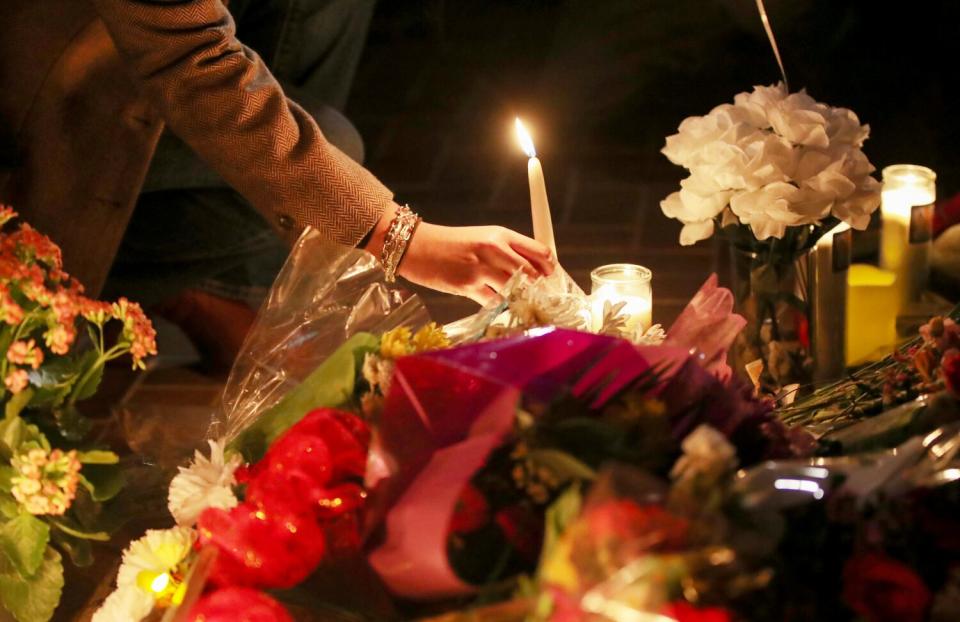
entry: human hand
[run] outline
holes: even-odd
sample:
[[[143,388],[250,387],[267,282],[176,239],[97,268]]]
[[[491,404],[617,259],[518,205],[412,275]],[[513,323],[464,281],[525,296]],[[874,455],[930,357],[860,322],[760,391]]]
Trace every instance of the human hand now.
[[[509,278],[519,269],[533,277],[552,274],[556,266],[556,260],[549,248],[539,242],[508,229],[497,226],[448,227],[421,222],[411,240],[397,271],[399,275],[414,283],[445,292],[465,296],[483,305],[494,301]]]

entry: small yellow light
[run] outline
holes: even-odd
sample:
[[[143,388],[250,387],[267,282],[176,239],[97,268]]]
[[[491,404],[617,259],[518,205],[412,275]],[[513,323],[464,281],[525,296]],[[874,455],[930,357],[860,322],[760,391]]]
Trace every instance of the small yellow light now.
[[[170,577],[168,573],[163,573],[156,576],[150,584],[150,589],[156,594],[161,594],[166,590],[170,582]]]

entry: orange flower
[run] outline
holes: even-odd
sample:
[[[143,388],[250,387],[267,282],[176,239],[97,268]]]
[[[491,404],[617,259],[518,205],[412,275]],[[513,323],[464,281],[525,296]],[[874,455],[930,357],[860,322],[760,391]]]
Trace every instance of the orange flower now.
[[[29,385],[29,377],[27,371],[22,369],[17,369],[10,372],[4,380],[5,385],[13,394],[17,394],[24,390]]]
[[[112,307],[110,303],[98,301],[83,297],[78,299],[79,313],[88,321],[98,325],[103,325],[111,316]]]
[[[47,346],[54,354],[63,355],[68,352],[76,337],[76,329],[73,325],[55,324],[48,328],[44,335],[45,342]]]
[[[35,370],[41,365],[44,359],[43,351],[37,348],[34,338],[27,341],[18,340],[12,343],[8,349],[7,354],[7,359],[12,363],[19,365],[29,365]]]
[[[41,260],[50,267],[58,269],[62,268],[62,257],[60,248],[46,236],[32,228],[29,224],[23,222],[18,230],[9,237],[11,243],[15,245],[19,256],[24,257],[28,262],[35,258]]]
[[[143,359],[157,353],[156,338],[156,333],[150,320],[143,311],[140,305],[125,298],[120,298],[113,306],[113,316],[123,322],[123,338],[130,343],[130,351],[133,361],[133,368],[145,369]]]
[[[1,227],[11,220],[18,216],[17,212],[12,209],[14,208],[4,205],[0,204],[0,227]]]
[[[17,325],[24,319],[24,311],[16,302],[12,297],[8,288],[4,285],[0,283],[0,320],[10,325]]]

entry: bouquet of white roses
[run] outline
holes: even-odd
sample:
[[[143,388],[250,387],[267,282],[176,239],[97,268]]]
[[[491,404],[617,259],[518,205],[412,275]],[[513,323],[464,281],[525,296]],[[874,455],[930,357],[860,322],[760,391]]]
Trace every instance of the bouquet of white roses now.
[[[722,104],[703,117],[689,117],[680,124],[678,133],[667,138],[663,153],[673,162],[686,168],[691,174],[681,182],[681,189],[660,202],[663,213],[684,223],[679,242],[688,246],[713,235],[717,222],[723,227],[735,225],[758,241],[789,238],[793,230],[809,233],[818,226],[820,234],[840,220],[863,231],[880,202],[879,184],[870,174],[875,170],[861,149],[870,131],[850,109],[832,107],[815,101],[804,91],[790,94],[782,83],[770,87],[758,86],[750,93],[737,94],[733,104]],[[807,235],[786,246],[811,245],[819,235]]]

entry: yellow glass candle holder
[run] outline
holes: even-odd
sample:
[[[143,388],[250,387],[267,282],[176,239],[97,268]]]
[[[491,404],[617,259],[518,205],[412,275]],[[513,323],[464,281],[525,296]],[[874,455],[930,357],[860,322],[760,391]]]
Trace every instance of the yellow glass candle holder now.
[[[896,320],[899,296],[894,272],[863,264],[854,264],[849,268],[848,281],[846,327],[846,362],[849,366],[879,359],[893,351],[896,344]]]

